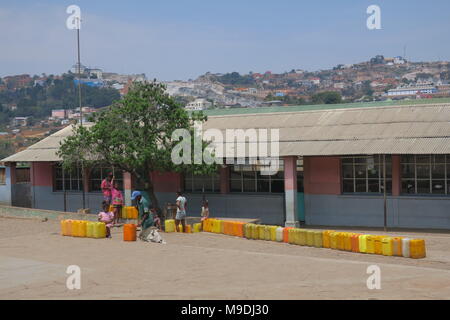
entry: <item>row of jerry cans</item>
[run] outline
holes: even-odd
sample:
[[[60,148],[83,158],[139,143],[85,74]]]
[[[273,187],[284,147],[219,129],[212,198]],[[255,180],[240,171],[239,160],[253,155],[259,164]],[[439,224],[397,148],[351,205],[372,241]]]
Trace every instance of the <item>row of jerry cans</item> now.
[[[203,230],[204,232],[219,233],[217,234],[223,233],[224,229],[224,221],[222,220],[214,219],[210,218],[212,219],[207,219],[203,221]]]
[[[382,235],[368,235],[346,232],[337,232],[329,230],[323,232],[323,247],[340,250],[360,253],[375,254],[389,256],[398,256],[417,259],[424,258],[426,257],[426,252],[425,241],[422,239],[412,239],[401,237],[393,237]]]
[[[176,220],[170,219],[164,221],[164,230],[166,233],[183,232],[183,227],[180,222],[178,229],[177,231],[175,221]],[[200,228],[201,224],[197,224],[193,226],[195,227],[194,228],[190,225],[185,225],[186,229],[186,233],[199,232],[200,230]],[[195,231],[195,230],[199,230],[199,231]]]
[[[121,218],[124,219],[132,219],[137,220],[138,218],[138,211],[136,207],[132,206],[123,206],[121,210]],[[112,205],[108,208],[110,212],[114,212],[114,208]]]
[[[96,222],[76,220],[61,220],[61,235],[66,236],[78,237],[97,238],[106,238],[106,227],[105,223],[101,222]]]
[[[228,235],[240,237],[244,237],[244,226],[247,224],[243,222],[233,221],[223,221],[221,228],[223,234]]]
[[[274,241],[282,242],[283,236],[283,228],[276,226],[260,225],[256,224],[248,223],[243,225],[243,236],[248,239]]]

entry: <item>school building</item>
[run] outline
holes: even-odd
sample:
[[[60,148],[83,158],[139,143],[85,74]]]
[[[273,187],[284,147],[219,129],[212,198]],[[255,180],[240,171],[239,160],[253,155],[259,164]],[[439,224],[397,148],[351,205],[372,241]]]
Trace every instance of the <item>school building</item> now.
[[[425,105],[399,105],[352,107],[332,107],[321,110],[304,110],[280,108],[276,111],[235,114],[232,110],[223,115],[210,116],[203,129],[279,129],[280,170],[272,176],[262,175],[257,166],[246,160],[244,164],[223,165],[214,176],[199,176],[153,172],[152,177],[160,204],[174,203],[176,190],[184,190],[188,201],[188,216],[199,216],[203,196],[209,201],[211,213],[216,217],[259,218],[262,223],[295,226],[302,222],[307,225],[336,226],[381,227],[384,223],[384,187],[387,193],[387,223],[389,227],[450,229],[450,104],[429,104]],[[23,151],[4,159],[5,185],[10,186],[10,196],[5,198],[25,203],[34,208],[74,211],[82,207],[82,191],[84,187],[86,206],[95,212],[101,203],[100,183],[110,169],[98,167],[82,178],[81,169],[73,172],[63,172],[56,154],[60,141],[71,134],[71,127],[67,127]],[[30,181],[28,186],[17,187],[17,163],[30,162]],[[130,198],[134,183],[129,173],[114,172],[123,184],[126,202],[130,204]]]

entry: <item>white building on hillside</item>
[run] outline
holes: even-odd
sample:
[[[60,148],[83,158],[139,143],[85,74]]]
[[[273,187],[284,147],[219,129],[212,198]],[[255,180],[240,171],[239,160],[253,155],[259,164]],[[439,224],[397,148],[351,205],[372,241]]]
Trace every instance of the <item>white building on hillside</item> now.
[[[199,98],[194,101],[187,104],[185,108],[186,110],[199,111],[204,110],[212,106],[212,103],[203,98]]]

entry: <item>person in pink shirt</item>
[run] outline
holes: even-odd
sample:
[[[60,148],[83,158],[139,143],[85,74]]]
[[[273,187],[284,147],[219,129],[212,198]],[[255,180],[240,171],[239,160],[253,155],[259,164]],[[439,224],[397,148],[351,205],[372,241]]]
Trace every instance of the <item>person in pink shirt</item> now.
[[[124,198],[122,193],[119,189],[119,184],[118,182],[113,180],[112,183],[113,186],[111,190],[112,200],[112,205],[114,209],[114,223],[117,224],[119,223],[120,215],[124,201]]]
[[[107,238],[111,238],[111,228],[113,225],[114,217],[114,213],[110,211],[109,210],[109,205],[110,204],[105,201],[103,201],[102,205],[102,209],[103,211],[98,214],[98,221],[101,222],[105,223],[106,227],[106,234]]]
[[[108,176],[103,180],[101,184],[101,188],[103,195],[103,200],[107,202],[109,206],[110,204],[111,206],[112,188],[113,173],[108,173]]]

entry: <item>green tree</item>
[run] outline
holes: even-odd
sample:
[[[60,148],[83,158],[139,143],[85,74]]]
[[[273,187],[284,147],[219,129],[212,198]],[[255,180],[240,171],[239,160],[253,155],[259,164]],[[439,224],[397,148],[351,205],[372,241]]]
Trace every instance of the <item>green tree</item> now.
[[[181,172],[189,171],[198,174],[211,174],[217,170],[216,165],[196,164],[174,165],[171,155],[173,148],[180,142],[172,140],[172,135],[176,129],[186,129],[194,139],[194,121],[206,122],[206,117],[201,112],[189,114],[167,94],[165,85],[156,82],[134,83],[129,92],[122,100],[116,102],[111,106],[93,116],[94,124],[90,127],[75,126],[74,133],[63,142],[58,153],[62,158],[64,167],[72,168],[80,163],[89,168],[99,162],[129,172],[137,181],[139,185],[143,185],[148,193],[154,206],[159,208],[159,203],[154,191],[154,184],[150,177],[152,172],[166,172],[170,171]],[[209,145],[202,141],[202,151]]]
[[[340,93],[339,92],[331,91],[327,91],[325,92],[321,92],[313,95],[312,98],[312,102],[315,104],[337,104],[342,103],[342,97]]]

